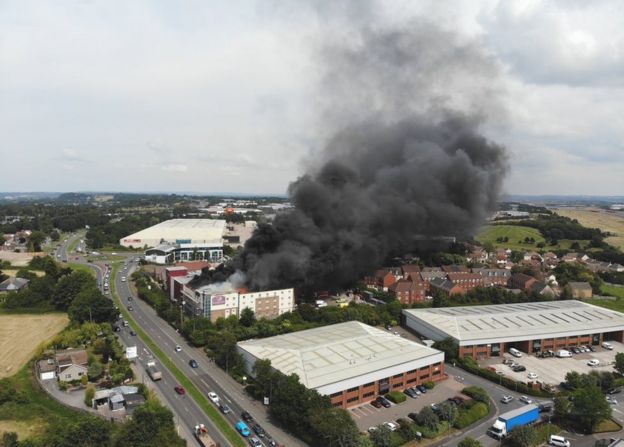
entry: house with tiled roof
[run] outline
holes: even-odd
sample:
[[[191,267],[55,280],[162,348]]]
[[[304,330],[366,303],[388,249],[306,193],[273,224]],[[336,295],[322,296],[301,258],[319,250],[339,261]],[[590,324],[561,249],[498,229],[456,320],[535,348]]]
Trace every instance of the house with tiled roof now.
[[[462,287],[445,278],[435,278],[430,281],[429,286],[432,293],[436,291],[440,292],[449,297],[456,295],[460,295],[465,294],[466,290]]]
[[[11,277],[0,283],[0,292],[16,292],[21,290],[27,287],[30,281],[26,279],[17,277]]]

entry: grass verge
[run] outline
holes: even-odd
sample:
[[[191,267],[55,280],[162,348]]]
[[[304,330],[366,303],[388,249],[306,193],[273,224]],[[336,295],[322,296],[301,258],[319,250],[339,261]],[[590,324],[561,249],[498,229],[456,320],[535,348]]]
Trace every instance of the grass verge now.
[[[92,276],[96,277],[96,273],[93,269],[86,265],[77,263],[68,263],[67,266],[73,270],[80,271],[88,272]]]
[[[597,433],[616,432],[621,430],[622,426],[618,424],[618,423],[611,419],[608,419],[601,421],[596,427],[593,432],[593,433]]]
[[[119,264],[114,264],[112,269],[110,283],[111,293],[123,316],[131,323],[137,334],[141,339],[164,366],[168,368],[181,385],[185,387],[186,390],[200,407],[210,418],[230,443],[234,446],[241,447],[245,447],[245,443],[231,425],[221,415],[214,406],[203,394],[151,339],[134,320],[121,301],[116,291],[116,285],[115,280],[117,272],[119,268]]]

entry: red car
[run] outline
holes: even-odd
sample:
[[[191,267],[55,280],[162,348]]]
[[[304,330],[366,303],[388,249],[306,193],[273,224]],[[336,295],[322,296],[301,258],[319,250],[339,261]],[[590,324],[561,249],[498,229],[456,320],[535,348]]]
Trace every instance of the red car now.
[[[183,386],[179,385],[178,385],[174,387],[174,390],[180,395],[184,395],[185,393],[185,388]]]
[[[376,408],[382,408],[382,403],[376,399],[372,401],[371,400],[371,405],[372,405]]]

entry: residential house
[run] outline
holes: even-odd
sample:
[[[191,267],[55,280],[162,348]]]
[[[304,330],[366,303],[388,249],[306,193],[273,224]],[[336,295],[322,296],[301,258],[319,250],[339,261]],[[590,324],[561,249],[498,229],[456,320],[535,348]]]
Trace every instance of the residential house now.
[[[530,292],[535,292],[541,295],[546,296],[554,297],[555,293],[553,289],[548,285],[544,283],[539,281],[534,281],[536,282],[531,283],[528,290],[525,291]]]
[[[466,291],[479,287],[483,286],[483,279],[481,275],[477,273],[467,273],[462,272],[458,273],[448,273],[447,277],[453,284],[461,286]]]
[[[27,287],[30,281],[26,279],[22,278],[15,277],[11,277],[0,283],[0,292],[16,292],[21,290]]]
[[[398,280],[397,276],[393,272],[388,269],[378,269],[372,277],[366,277],[365,282],[368,287],[371,287],[381,291],[388,291],[388,288]]]
[[[534,260],[539,261],[540,263],[543,261],[543,257],[538,253],[534,251],[529,251],[531,252],[525,252],[523,258],[523,260],[527,261]]]
[[[441,278],[437,277],[439,278],[434,278],[430,281],[429,286],[432,293],[436,291],[440,292],[449,297],[456,295],[461,295],[465,294],[465,289],[461,286],[455,284],[451,281],[445,278]]]
[[[48,380],[56,378],[56,367],[55,363],[53,359],[44,359],[37,362],[37,369],[39,376],[40,380]]]
[[[589,256],[585,254],[580,254],[575,252],[571,252],[566,254],[561,259],[565,262],[585,262],[589,260]]]
[[[468,267],[464,265],[458,264],[452,264],[450,265],[445,265],[441,266],[442,271],[443,271],[447,273],[470,273],[470,271]]]
[[[426,285],[422,282],[418,282],[409,280],[401,279],[389,287],[388,292],[403,304],[412,304],[416,302],[420,302],[426,300]]]
[[[487,251],[482,247],[474,246],[468,254],[467,257],[467,262],[478,263],[484,263],[488,261],[489,255]]]
[[[420,267],[416,264],[405,264],[401,266],[402,277],[405,279],[408,279],[408,277],[417,275],[420,271]]]
[[[424,268],[420,273],[422,279],[425,284],[427,291],[431,290],[430,283],[433,279],[446,279],[446,273],[440,270],[427,271],[426,272]]]
[[[567,284],[567,286],[571,293],[574,299],[581,298],[581,299],[586,298],[592,298],[593,294],[591,285],[587,282],[571,282]]]
[[[482,278],[483,284],[486,287],[497,286],[501,286],[506,287],[508,283],[511,276],[511,270],[496,268],[498,269],[481,268],[479,269],[473,269],[473,273],[479,274]]]
[[[608,262],[603,262],[592,259],[589,259],[586,264],[587,268],[594,273],[605,272],[610,270],[612,264]]]
[[[611,264],[609,268],[611,271],[618,272],[624,272],[624,266],[618,263],[614,263],[616,264]]]
[[[509,259],[509,255],[511,254],[511,250],[500,248],[499,247],[496,251],[495,256],[495,260],[496,264],[500,266],[504,266],[508,261]]]
[[[88,355],[86,350],[68,350],[60,352],[55,355],[56,373],[59,380],[69,382],[82,379],[80,378],[87,374],[88,366]]]
[[[519,289],[523,291],[527,292],[531,290],[531,286],[538,280],[531,276],[521,273],[515,273],[511,275],[509,284],[509,288],[514,289]]]

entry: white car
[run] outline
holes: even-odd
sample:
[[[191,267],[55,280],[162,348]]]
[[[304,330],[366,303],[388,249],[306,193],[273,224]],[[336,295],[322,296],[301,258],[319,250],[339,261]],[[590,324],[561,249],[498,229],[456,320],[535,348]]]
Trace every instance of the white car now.
[[[607,342],[603,342],[601,346],[605,349],[609,350],[613,350],[613,346],[609,343]]]
[[[512,401],[513,400],[513,396],[509,395],[505,395],[501,398],[501,402],[506,404]]]
[[[565,438],[561,436],[553,435],[551,435],[548,443],[556,447],[570,447],[570,441]]]
[[[525,403],[528,404],[532,404],[533,402],[533,400],[526,396],[521,396],[519,399],[520,401]]]
[[[384,424],[383,425],[387,427],[389,430],[394,432],[394,431],[398,430],[399,427],[398,424],[397,424],[393,422],[384,422]]]
[[[534,380],[532,379],[537,379],[538,377],[539,376],[535,373],[533,372],[529,372],[527,376],[528,378]]]
[[[215,393],[213,392],[209,392],[208,395],[209,398],[213,403],[218,404],[220,400],[219,396]]]
[[[596,359],[592,359],[587,362],[588,367],[589,366],[593,366],[591,367],[599,366],[600,363],[599,360]]]
[[[375,426],[372,426],[368,428],[367,431],[372,434],[375,431],[379,429]]]
[[[618,403],[618,402],[614,397],[608,396],[607,395],[606,400],[607,402],[612,405],[617,405]]]
[[[126,281],[126,277],[121,277],[121,282],[125,282]]]
[[[175,351],[177,352],[181,352],[182,349],[180,345],[176,345],[175,347]]]

